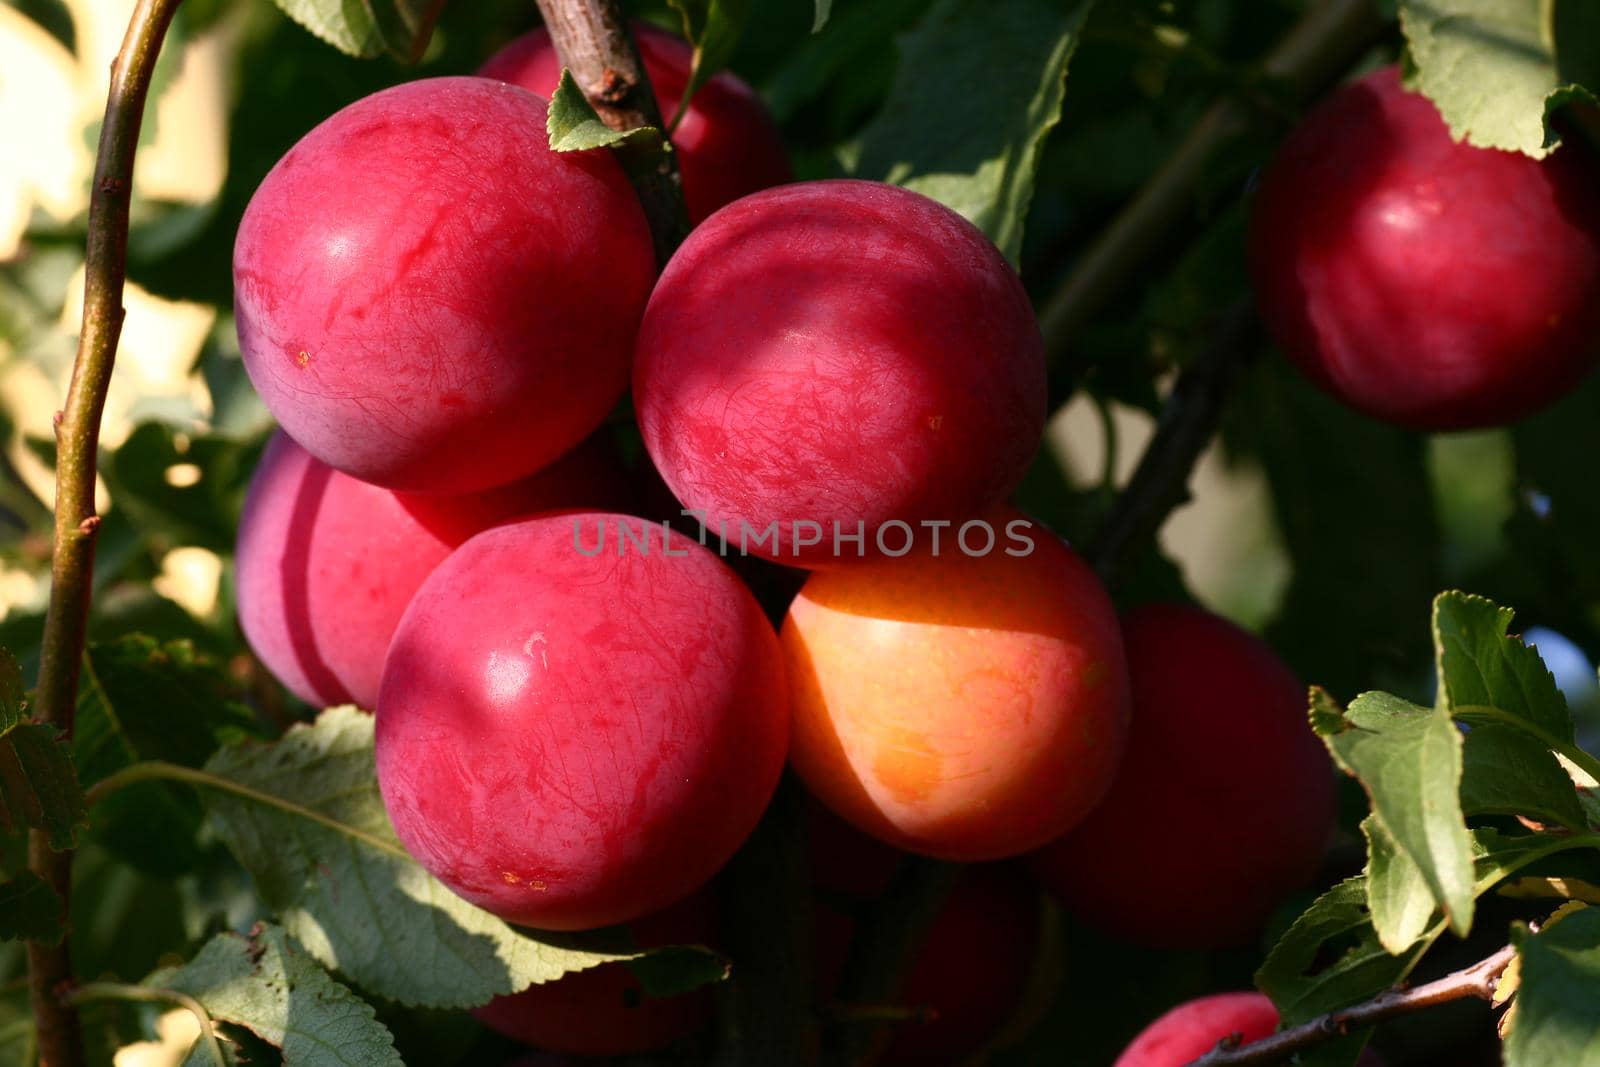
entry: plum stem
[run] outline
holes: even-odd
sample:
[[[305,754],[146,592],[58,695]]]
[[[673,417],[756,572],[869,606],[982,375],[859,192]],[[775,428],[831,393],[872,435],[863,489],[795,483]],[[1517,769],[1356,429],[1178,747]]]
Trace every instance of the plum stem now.
[[[665,130],[661,110],[619,0],[535,0],[562,63],[605,125],[619,131],[648,126]],[[663,265],[690,230],[675,153],[664,151],[657,166],[640,170],[625,168],[649,220],[659,265]]]
[[[1040,321],[1052,375],[1052,409],[1065,401],[1083,368],[1073,360],[1073,345],[1090,322],[1132,283],[1148,277],[1152,259],[1173,260],[1171,233],[1192,211],[1196,190],[1219,154],[1259,122],[1282,122],[1281,108],[1263,106],[1262,99],[1277,99],[1275,94],[1221,98],[1205,111],[1186,137],[1137,194],[1079,256],[1069,273],[1041,308]],[[1379,37],[1388,24],[1372,0],[1326,0],[1312,5],[1263,60],[1259,69],[1266,82],[1296,100],[1305,100],[1327,85]]]
[[[1499,980],[1516,955],[1515,945],[1508,945],[1476,963],[1431,982],[1412,988],[1392,988],[1360,1004],[1325,1014],[1246,1045],[1239,1045],[1236,1034],[1226,1038],[1209,1052],[1190,1063],[1188,1067],[1226,1067],[1284,1063],[1290,1056],[1319,1044],[1390,1019],[1449,1002],[1470,998],[1492,1000]]]
[[[1154,435],[1143,452],[1130,479],[1085,548],[1085,557],[1108,585],[1115,582],[1134,549],[1153,537],[1168,515],[1184,499],[1194,466],[1216,432],[1232,384],[1256,351],[1259,330],[1251,301],[1242,299],[1223,312],[1210,345],[1182,371],[1164,403]]]
[[[99,429],[121,333],[134,156],[155,61],[180,0],[138,0],[112,67],[105,116],[99,140],[88,215],[82,329],[65,405],[56,420],[57,457],[51,583],[34,707],[36,717],[70,738],[90,608],[95,541],[99,523],[94,500]],[[36,1024],[41,1067],[82,1067],[86,1056],[75,1008],[59,995],[73,981],[68,938],[55,946],[30,941],[27,947],[31,1004]],[[66,901],[70,890],[71,851],[53,852],[42,832],[33,831],[29,841],[29,867]]]

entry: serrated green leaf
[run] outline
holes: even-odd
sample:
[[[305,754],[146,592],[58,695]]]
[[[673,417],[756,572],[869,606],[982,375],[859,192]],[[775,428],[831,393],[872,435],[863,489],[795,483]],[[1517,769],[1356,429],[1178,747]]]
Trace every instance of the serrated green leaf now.
[[[0,737],[25,721],[23,710],[25,689],[19,664],[9,651],[0,647]]]
[[[1441,594],[1435,601],[1433,629],[1439,685],[1439,704],[1470,721],[1477,719],[1471,708],[1497,709],[1558,741],[1571,742],[1575,729],[1564,698],[1537,651],[1506,633],[1515,613],[1484,598],[1453,591]]]
[[[1504,724],[1485,724],[1472,727],[1464,737],[1461,797],[1463,811],[1467,816],[1489,814],[1526,817],[1538,822],[1582,830],[1588,823],[1573,781],[1551,751],[1544,744],[1518,728]]]
[[[1548,120],[1557,107],[1571,100],[1595,101],[1592,93],[1576,83],[1557,55],[1554,21],[1555,0],[1400,0],[1400,15],[1416,86],[1436,104],[1454,136],[1481,147],[1505,149],[1542,157],[1560,141]]]
[[[730,973],[730,963],[723,957],[703,947],[674,946],[628,961],[626,966],[641,985],[648,996],[657,998],[677,996],[727,979]]]
[[[1368,905],[1374,928],[1386,950],[1393,954],[1401,953],[1420,941],[1431,925],[1437,910],[1433,894],[1421,870],[1399,846],[1377,817],[1370,815],[1361,823],[1361,830],[1368,843],[1369,858],[1366,870],[1368,882]]]
[[[1347,726],[1344,716],[1344,709],[1330,693],[1317,685],[1310,688],[1309,699],[1308,719],[1314,731],[1320,737],[1326,738],[1344,730]],[[1340,768],[1352,773],[1348,767]]]
[[[814,0],[814,15],[811,32],[816,33],[821,31],[828,21],[831,13],[832,0]]]
[[[63,901],[51,886],[30,871],[22,871],[8,881],[0,882],[0,940],[28,940],[58,945],[63,935],[65,919]]]
[[[882,110],[864,132],[851,170],[856,177],[888,181],[930,196],[968,218],[994,241],[1009,261],[1016,265],[1031,201],[1040,146],[1059,119],[1065,92],[1065,74],[1092,0],[1063,4],[1045,0],[939,0],[912,33],[902,40],[900,65]]]
[[[1520,984],[1516,999],[1516,1022],[1504,1043],[1505,1067],[1600,1067],[1600,908],[1589,907],[1571,914],[1533,936],[1522,930],[1513,932],[1520,959]]]
[[[1426,951],[1429,943],[1420,943],[1399,957],[1384,951],[1374,933],[1366,903],[1368,894],[1364,876],[1343,881],[1319,897],[1279,939],[1256,974],[1256,985],[1273,1000],[1286,1027],[1301,1024],[1330,1011],[1361,1001],[1401,981]],[[1359,1031],[1307,1053],[1306,1063],[1322,1067],[1351,1064],[1366,1040],[1367,1031]]]
[[[1471,846],[1460,804],[1462,735],[1449,713],[1441,708],[1423,708],[1386,693],[1369,693],[1359,696],[1345,712],[1350,728],[1323,738],[1336,760],[1357,776],[1371,801],[1373,816],[1381,823],[1397,851],[1413,863],[1454,930],[1463,937],[1470,928],[1474,905]],[[1379,927],[1382,942],[1395,951],[1406,945],[1404,928]],[[1373,916],[1379,922],[1396,914],[1391,910]]]
[[[572,77],[570,71],[563,69],[558,86],[550,101],[547,113],[547,133],[551,149],[558,152],[584,151],[605,147],[624,147],[645,152],[660,152],[663,146],[661,131],[653,127],[639,127],[624,131],[614,130],[604,124]]]
[[[402,60],[413,61],[421,56],[432,34],[433,27],[443,6],[442,0],[274,0],[282,11],[320,39],[353,56],[373,57],[386,52]]]
[[[283,1051],[284,1067],[402,1067],[388,1030],[378,1022],[371,1007],[329,975],[277,927],[267,926],[254,931],[248,939],[228,932],[217,936],[205,945],[193,960],[179,968],[155,972],[144,981],[147,986],[177,990],[197,999],[215,1019],[241,1026]]]
[[[668,0],[668,5],[679,13],[684,31],[683,35],[693,47],[690,73],[680,100],[677,115],[664,117],[670,132],[685,113],[695,92],[708,80],[727,65],[751,12],[751,0]]]
[[[253,877],[263,902],[278,915],[288,932],[316,958],[371,993],[409,1005],[464,1008],[584,968],[641,955],[619,930],[576,935],[538,934],[516,929],[456,896],[407,855],[392,831],[375,779],[372,716],[348,706],[324,711],[312,725],[295,727],[273,744],[249,743],[220,751],[207,765],[207,772],[263,795],[260,799],[208,788],[201,795],[229,848]],[[284,808],[285,804],[318,814],[336,824],[330,826]]]
[[[85,823],[84,797],[74,769],[69,746],[52,727],[36,723],[24,723],[0,736],[0,832],[10,833],[26,828],[44,830],[52,849],[61,850],[75,846],[78,832]]]

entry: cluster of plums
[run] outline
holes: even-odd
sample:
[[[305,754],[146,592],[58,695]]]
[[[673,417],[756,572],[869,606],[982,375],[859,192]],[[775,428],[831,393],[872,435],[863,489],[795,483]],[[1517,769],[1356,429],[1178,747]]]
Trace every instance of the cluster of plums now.
[[[699,90],[674,135],[694,231],[659,274],[642,208],[609,154],[551,152],[544,126],[560,63],[542,30],[515,42],[472,77],[422,79],[359,100],[307,134],[266,177],[243,218],[235,253],[236,318],[247,371],[282,428],[268,445],[246,501],[237,550],[239,620],[257,655],[287,688],[314,705],[352,702],[376,711],[377,779],[397,834],[413,856],[456,893],[511,922],[553,931],[629,923],[642,944],[716,940],[709,882],[756,826],[787,762],[820,804],[811,821],[818,890],[818,997],[832,996],[859,899],[880,892],[901,851],[971,863],[907,979],[906,998],[938,1006],[938,1021],[900,1036],[902,1058],[960,1057],[985,1043],[1017,1003],[1034,958],[1037,882],[1087,920],[1156,947],[1211,947],[1249,940],[1284,896],[1312,878],[1333,825],[1333,781],[1294,675],[1258,640],[1193,606],[1143,605],[1120,619],[1092,570],[1065,544],[1004,503],[1037,446],[1046,412],[1042,342],[1019,278],[980,231],[931,199],[864,181],[793,182],[773,125],[749,87],[724,73]],[[1596,227],[1571,221],[1561,153],[1542,163],[1452,146],[1385,73],[1343,91],[1296,137],[1264,185],[1254,255],[1267,314],[1295,357],[1354,404],[1419,425],[1463,425],[1512,400],[1520,412],[1566,388],[1595,354]],[[548,1049],[594,1054],[655,1048],[703,1022],[705,1007],[645,1000],[626,968],[612,964],[483,1007],[487,1023]],[[1483,283],[1451,288],[1444,259],[1499,263],[1515,263],[1522,319],[1480,324]],[[810,572],[776,631],[743,577],[742,551]],[[641,49],[666,113],[677,108],[691,55],[681,40],[644,28]],[[1451,245],[1432,234],[1475,180],[1509,221]],[[608,419],[629,385],[645,452],[629,469]],[[1393,301],[1391,327],[1369,329],[1374,301]],[[1306,182],[1335,189],[1306,212]],[[1389,243],[1407,225],[1419,236],[1403,253]],[[1129,1051],[1131,1065],[1179,1063]]]

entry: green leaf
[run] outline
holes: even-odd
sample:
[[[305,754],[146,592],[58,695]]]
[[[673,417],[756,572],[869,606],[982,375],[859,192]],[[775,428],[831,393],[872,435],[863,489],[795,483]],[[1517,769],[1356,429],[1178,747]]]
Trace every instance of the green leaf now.
[[[30,871],[22,871],[9,881],[0,882],[0,940],[30,940],[53,944],[59,944],[65,929],[64,902],[51,886]]]
[[[815,0],[814,6],[815,10],[811,33],[820,32],[827,23],[831,13],[832,0]]]
[[[1459,798],[1463,743],[1460,731],[1447,711],[1419,707],[1387,693],[1366,693],[1357,698],[1345,713],[1348,729],[1323,737],[1338,763],[1357,776],[1371,801],[1373,816],[1386,832],[1395,852],[1412,863],[1457,933],[1464,936],[1471,926],[1474,903],[1471,849]],[[1407,924],[1388,926],[1385,921],[1411,912],[1373,909],[1380,940],[1392,951],[1400,951],[1409,945]]]
[[[45,831],[51,848],[58,851],[76,846],[78,831],[85,823],[84,797],[75,772],[69,747],[54,728],[39,723],[25,723],[0,734],[0,832],[11,833],[28,827]]]
[[[1522,928],[1513,932],[1513,940],[1518,946],[1521,978],[1516,1000],[1516,1021],[1504,1045],[1506,1067],[1600,1067],[1600,908],[1588,907],[1566,916],[1534,936]]]
[[[1453,591],[1441,594],[1435,601],[1433,627],[1439,685],[1439,703],[1470,722],[1475,717],[1470,708],[1496,709],[1558,741],[1573,741],[1574,725],[1562,694],[1536,650],[1506,634],[1514,613],[1484,598]]]
[[[453,894],[405,853],[388,820],[375,779],[372,716],[345,706],[323,712],[313,725],[295,727],[274,744],[249,743],[220,751],[205,768],[218,777],[256,793],[255,798],[213,788],[202,792],[206,807],[220,825],[224,841],[254,879],[263,901],[311,954],[367,991],[408,1005],[466,1007],[592,966],[642,956],[619,929],[579,935],[535,934],[512,927]],[[308,817],[308,811],[332,821],[331,826]]]
[[[217,663],[183,640],[160,642],[140,633],[88,648],[80,682],[73,749],[81,781],[90,785],[138,760],[161,760],[186,766],[200,766],[221,745],[260,733],[258,725]],[[113,792],[93,811],[95,838],[126,862],[157,876],[174,877],[194,868],[202,855],[196,839],[203,813],[193,794],[164,782],[146,782]]]
[[[1588,823],[1573,780],[1546,745],[1514,726],[1492,723],[1473,726],[1464,737],[1461,800],[1465,816],[1488,814],[1526,817],[1538,822],[1583,830]]]
[[[1060,119],[1067,67],[1092,0],[1064,4],[1046,0],[939,0],[902,44],[900,63],[887,101],[863,135],[852,171],[856,177],[888,181],[930,196],[968,218],[994,241],[1009,261],[1016,265],[1032,196],[1041,143]]]
[[[353,56],[371,57],[386,53],[405,61],[414,61],[419,58],[430,40],[434,25],[443,6],[443,0],[362,0],[358,3],[347,0],[276,0],[278,7],[320,39]]]
[[[1344,881],[1323,894],[1286,931],[1272,949],[1256,975],[1256,985],[1273,1000],[1286,1027],[1301,1024],[1327,1012],[1361,1001],[1403,980],[1426,950],[1428,943],[1421,943],[1399,957],[1386,952],[1377,940],[1366,905],[1368,891],[1365,878],[1359,877]],[[1363,1030],[1306,1053],[1303,1063],[1326,1067],[1353,1063],[1367,1037]]]
[[[402,1067],[388,1030],[377,1021],[372,1007],[331,977],[278,927],[266,926],[253,931],[249,939],[227,932],[210,940],[192,961],[179,968],[155,972],[143,983],[149,986],[176,990],[198,999],[214,1019],[244,1027],[283,1052],[284,1067]]]
[[[1560,141],[1548,119],[1559,106],[1570,101],[1595,101],[1593,93],[1574,82],[1575,74],[1557,53],[1553,0],[1400,0],[1400,14],[1416,86],[1436,104],[1454,136],[1480,147],[1505,149],[1542,157]]]
[[[628,147],[644,152],[661,152],[664,144],[660,130],[646,126],[623,131],[614,130],[604,124],[572,77],[569,70],[563,69],[559,84],[550,101],[547,114],[547,133],[551,149],[558,152],[584,151],[604,147]]]
[[[1437,911],[1433,894],[1421,870],[1401,848],[1377,817],[1371,814],[1361,823],[1361,829],[1368,842],[1369,858],[1366,870],[1368,882],[1368,904],[1374,927],[1386,949],[1392,953],[1402,952],[1418,942],[1428,930]]]
[[[24,722],[24,686],[20,667],[15,657],[8,651],[0,647],[0,736]]]
[[[715,74],[727,66],[751,12],[751,0],[668,0],[668,5],[678,12],[682,21],[684,36],[693,46],[693,51],[690,73],[680,99],[677,114],[673,116],[663,116],[670,132],[686,112],[694,93]]]

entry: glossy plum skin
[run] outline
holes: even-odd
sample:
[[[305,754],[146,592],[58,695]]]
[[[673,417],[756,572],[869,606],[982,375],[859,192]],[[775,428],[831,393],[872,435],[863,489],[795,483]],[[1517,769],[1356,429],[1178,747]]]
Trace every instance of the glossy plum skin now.
[[[703,988],[673,997],[649,998],[625,963],[608,963],[529,988],[521,993],[499,997],[473,1011],[473,1015],[492,1029],[545,1051],[584,1056],[620,1056],[662,1049],[702,1028],[710,1019],[712,1007],[709,990]],[[709,893],[699,892],[662,911],[641,918],[630,924],[630,933],[639,948],[652,948],[673,945],[711,945],[715,936],[715,908]]]
[[[1126,757],[1107,797],[1078,828],[1034,857],[1039,877],[1076,915],[1133,942],[1166,949],[1220,947],[1242,943],[1257,933],[1281,899],[1311,881],[1334,829],[1335,782],[1329,758],[1308,723],[1306,690],[1287,666],[1261,641],[1216,615],[1182,604],[1148,604],[1127,613],[1124,630],[1132,692],[1133,724]]]
[[[1259,992],[1232,992],[1201,997],[1181,1004],[1165,1013],[1139,1034],[1114,1063],[1112,1067],[1183,1067],[1213,1049],[1224,1038],[1237,1032],[1245,1045],[1271,1035],[1278,1028],[1279,1014],[1269,997]],[[1363,1051],[1357,1067],[1382,1067],[1382,1061],[1371,1049]]]
[[[723,71],[700,87],[672,136],[683,181],[684,194],[691,223],[698,224],[717,209],[748,194],[792,180],[788,157],[776,126],[756,92],[731,72]],[[541,27],[509,43],[480,67],[479,76],[502,80],[549,98],[558,86],[562,66],[546,30]],[[678,36],[637,21],[632,28],[664,117],[669,123],[678,110],[692,61],[692,48]]]
[[[1038,847],[1077,824],[1104,795],[1120,762],[1128,721],[1128,682],[1118,622],[1110,600],[1092,571],[1054,535],[1034,524],[1029,556],[918,553],[898,560],[814,573],[793,603],[780,633],[789,669],[793,712],[792,765],[815,797],[857,828],[900,849],[949,860],[974,861],[1009,857]]]
[[[1046,403],[1042,340],[1020,281],[992,244],[970,223],[925,196],[873,182],[841,180],[791,184],[749,196],[725,208],[694,231],[668,264],[646,310],[634,371],[634,397],[645,444],[666,481],[686,507],[705,512],[707,525],[737,543],[742,522],[750,532],[748,551],[809,568],[860,563],[853,543],[834,554],[833,530],[853,535],[864,523],[866,557],[880,558],[875,532],[884,521],[967,520],[996,504],[1014,487],[1039,441]],[[820,544],[808,545],[809,527],[792,537],[794,522],[818,523]],[[778,540],[753,541],[777,522]]]
[[[354,479],[322,464],[280,431],[271,438],[253,476],[238,530],[236,577],[239,622],[252,649],[275,677],[297,697],[317,707],[348,703],[374,708],[385,655],[406,605],[433,569],[467,538],[499,522],[551,509],[619,504],[627,491],[620,461],[600,443],[588,441],[540,472],[514,483],[478,493],[455,495],[400,494]]]
[[[783,664],[775,634],[751,595],[711,552],[679,534],[665,541],[661,526],[610,513],[566,513],[505,524],[471,538],[434,571],[405,612],[385,663],[376,716],[376,771],[386,807],[401,841],[414,857],[458,894],[507,920],[545,929],[586,929],[634,919],[678,901],[713,875],[751,832],[776,786],[784,761],[788,730]],[[600,522],[608,534],[602,550],[596,551]],[[642,544],[620,539],[623,523]]]
[[[514,481],[553,461],[597,426],[625,389],[635,332],[654,276],[654,255],[644,215],[618,165],[604,152],[557,154],[547,148],[545,101],[521,89],[477,77],[424,79],[387,89],[347,106],[311,131],[278,162],[254,194],[241,223],[234,251],[235,298],[241,351],[252,382],[284,429],[318,459],[353,477],[397,490],[462,493]]]
[[[1544,160],[1455,142],[1431,101],[1403,89],[1392,66],[1342,88],[1309,115],[1288,139],[1262,180],[1253,211],[1249,254],[1259,308],[1278,344],[1311,380],[1359,411],[1409,428],[1437,431],[1503,425],[1541,408],[1566,393],[1600,358],[1600,163],[1574,138]]]

